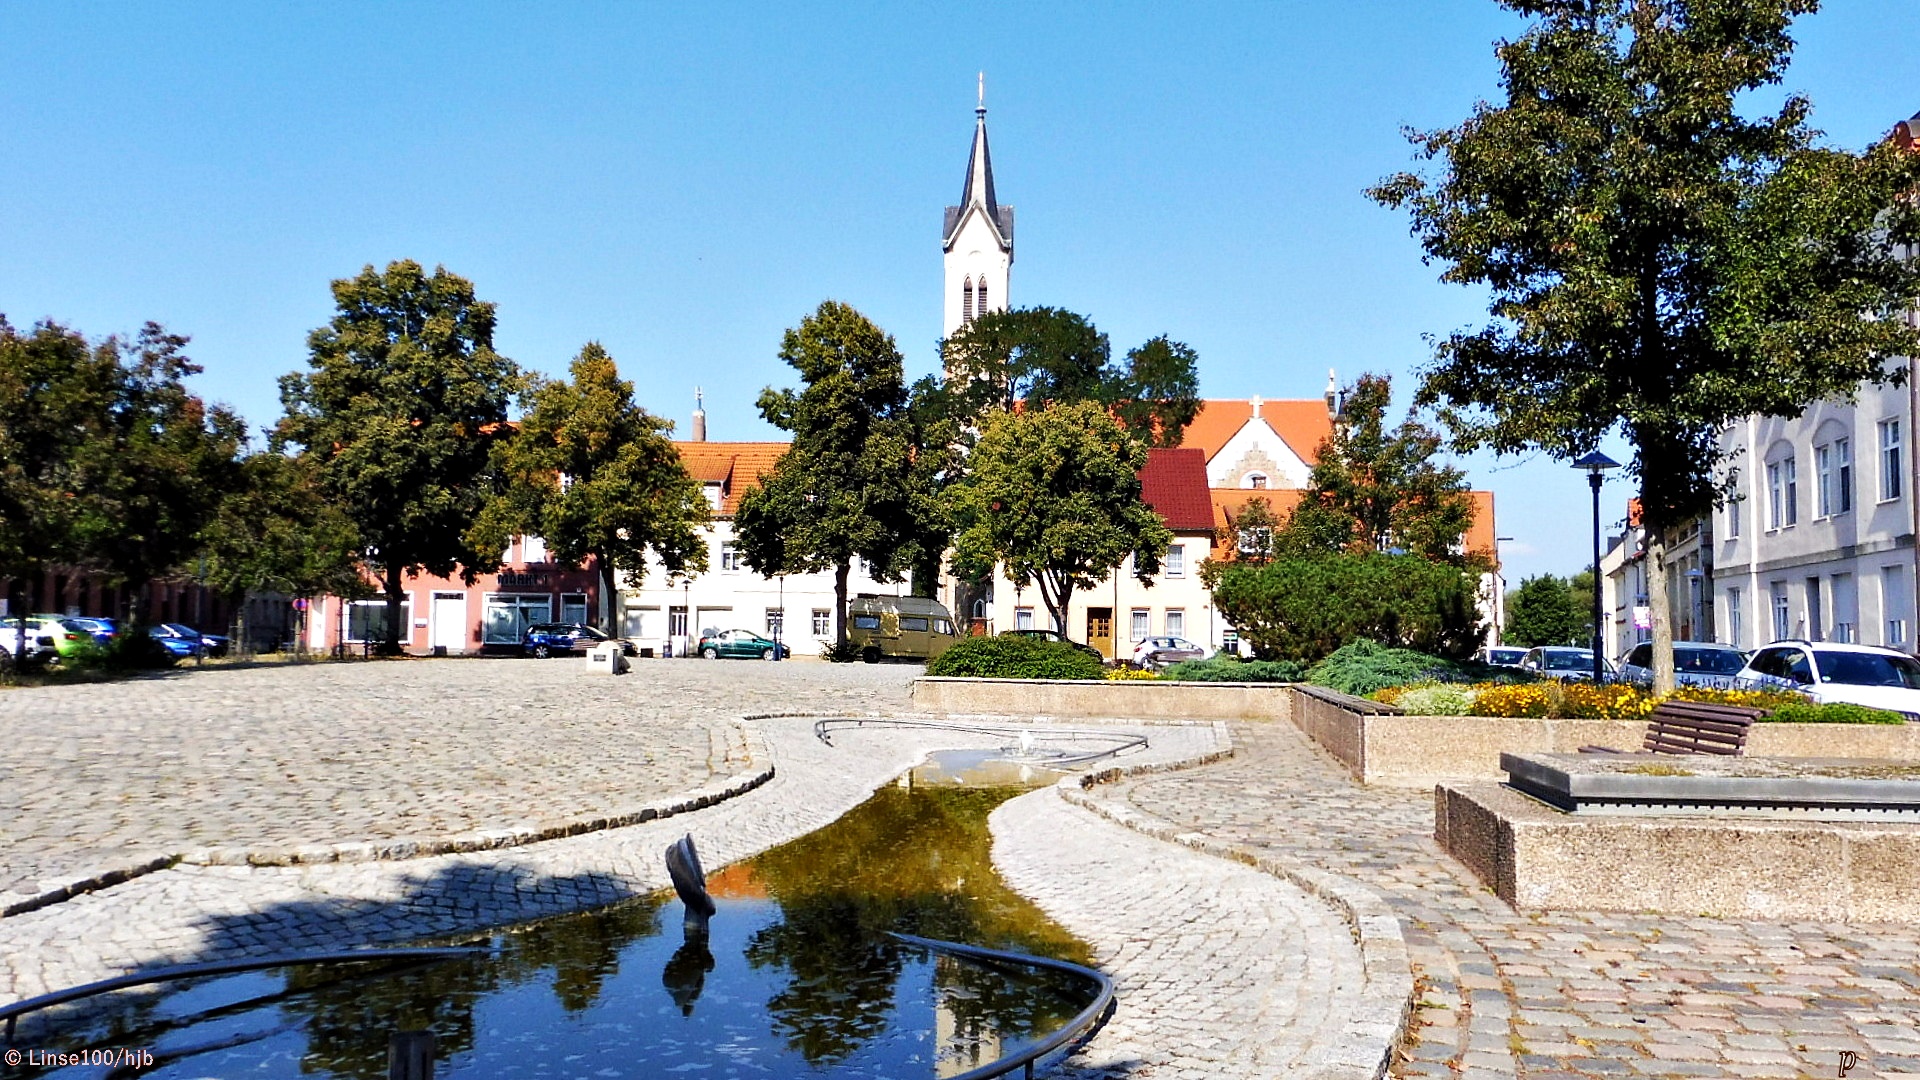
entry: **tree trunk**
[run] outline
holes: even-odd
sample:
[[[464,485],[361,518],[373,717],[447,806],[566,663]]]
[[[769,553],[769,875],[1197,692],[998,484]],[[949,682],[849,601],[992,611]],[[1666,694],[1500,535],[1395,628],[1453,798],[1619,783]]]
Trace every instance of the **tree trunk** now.
[[[9,581],[8,596],[8,606],[9,616],[17,621],[14,628],[15,640],[12,656],[17,660],[25,655],[27,632],[26,613],[24,609],[21,584],[17,579]]]
[[[380,648],[381,655],[392,656],[401,655],[400,637],[401,609],[403,595],[401,571],[397,565],[389,565],[385,570],[386,621],[384,639]]]
[[[610,559],[602,555],[596,557],[601,581],[601,602],[604,624],[601,628],[610,638],[619,638],[624,621],[623,598],[617,586],[617,572]]]
[[[1052,580],[1043,572],[1036,578],[1042,597],[1054,622],[1054,629],[1064,636],[1070,636],[1067,616],[1070,606],[1070,600],[1074,588],[1071,580]]]
[[[842,558],[835,566],[835,639],[836,647],[844,647],[847,642],[846,618],[849,604],[848,589],[850,561]]]
[[[1652,636],[1653,692],[1658,695],[1671,694],[1676,686],[1671,618],[1670,580],[1665,560],[1667,549],[1664,529],[1648,527],[1646,556]]]

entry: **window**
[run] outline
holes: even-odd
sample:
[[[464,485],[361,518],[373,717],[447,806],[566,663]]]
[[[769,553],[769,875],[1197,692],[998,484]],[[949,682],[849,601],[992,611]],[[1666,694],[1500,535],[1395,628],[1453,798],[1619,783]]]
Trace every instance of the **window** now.
[[[523,640],[527,627],[552,620],[551,598],[544,595],[490,594],[484,597],[483,644],[518,644]]]
[[[587,596],[583,594],[563,594],[560,599],[560,621],[564,623],[577,623],[584,624],[589,621]]]
[[[1773,613],[1774,617],[1773,636],[1774,640],[1785,640],[1792,637],[1792,631],[1789,602],[1784,583],[1773,583],[1772,590]]]
[[[979,315],[983,315],[989,312],[987,283],[983,275],[977,286],[975,311]]]
[[[880,629],[880,618],[877,614],[865,613],[863,614],[855,614],[852,619],[853,628],[872,631]]]
[[[963,308],[961,321],[963,325],[971,321],[973,317],[974,305],[974,286],[970,277],[965,280],[963,288]]]
[[[1797,500],[1796,459],[1789,457],[1781,462],[1784,477],[1786,518],[1784,524],[1790,526],[1797,524]]]
[[[740,553],[731,542],[722,544],[721,553],[721,570],[726,571],[737,571],[741,569],[741,562]]]
[[[1165,576],[1171,578],[1183,577],[1185,573],[1185,559],[1184,545],[1175,544],[1170,546],[1165,559],[1164,566]]]
[[[384,640],[386,635],[386,621],[387,609],[385,599],[354,601],[349,608],[346,641],[355,643]],[[404,598],[401,605],[401,625],[399,639],[403,644],[411,640],[411,598]],[[516,636],[512,640],[517,643],[520,637]]]
[[[1835,514],[1849,513],[1852,508],[1852,464],[1850,439],[1842,438],[1834,441],[1833,446],[1835,462]]]
[[[1184,611],[1179,609],[1170,609],[1164,614],[1164,631],[1168,636],[1181,637],[1185,636],[1184,617]]]
[[[1015,609],[1015,630],[1029,630],[1034,628],[1034,609],[1030,607],[1020,607]]]
[[[1742,647],[1744,639],[1742,600],[1742,591],[1738,588],[1729,588],[1727,595],[1728,623],[1731,644],[1737,648]]]
[[[1782,526],[1784,505],[1782,481],[1782,472],[1780,463],[1776,462],[1767,464],[1766,471],[1767,477],[1769,518],[1768,529],[1777,529]]]
[[[811,609],[812,632],[815,636],[824,637],[832,633],[831,619],[833,614],[830,609]]]
[[[1817,500],[1817,517],[1825,518],[1834,515],[1836,502],[1835,498],[1832,450],[1830,446],[1822,445],[1814,448],[1814,459],[1816,470]]]
[[[955,632],[953,623],[948,619],[936,616],[932,620],[932,631],[937,634],[953,636]]]
[[[1736,496],[1727,502],[1727,535],[1729,539],[1738,538],[1741,534],[1742,512],[1742,499]]]
[[[1130,620],[1130,640],[1137,642],[1145,640],[1150,634],[1150,612],[1146,609],[1132,609]]]
[[[900,620],[900,627],[902,631],[923,632],[929,631],[929,618],[925,616],[919,616],[901,615]]]
[[[1903,492],[1901,438],[1901,421],[1896,419],[1879,422],[1878,427],[1881,458],[1880,499],[1886,501],[1899,499]]]
[[[688,635],[688,609],[683,606],[673,606],[669,608],[668,633],[669,637],[684,637]]]
[[[623,614],[624,618],[623,636],[636,639],[648,637],[650,632],[658,627],[659,607],[641,608],[626,608]]]
[[[784,627],[784,610],[777,608],[767,608],[765,612],[765,623],[766,633],[777,640],[781,637]]]
[[[1797,521],[1797,489],[1795,460],[1789,457],[1766,465],[1769,497],[1769,528],[1778,529],[1794,525]]]
[[[1264,473],[1248,473],[1245,479],[1245,487],[1252,489],[1266,489],[1268,486],[1268,478]]]

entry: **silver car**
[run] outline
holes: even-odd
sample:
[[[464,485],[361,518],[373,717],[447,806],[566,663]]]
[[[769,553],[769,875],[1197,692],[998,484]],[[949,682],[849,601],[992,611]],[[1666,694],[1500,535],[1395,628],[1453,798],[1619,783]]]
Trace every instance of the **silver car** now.
[[[1680,685],[1700,686],[1724,689],[1736,689],[1742,669],[1746,666],[1746,655],[1734,647],[1713,643],[1675,642],[1673,647],[1676,682]],[[1653,680],[1651,642],[1642,642],[1632,648],[1623,659],[1621,674],[1623,681],[1649,687]]]

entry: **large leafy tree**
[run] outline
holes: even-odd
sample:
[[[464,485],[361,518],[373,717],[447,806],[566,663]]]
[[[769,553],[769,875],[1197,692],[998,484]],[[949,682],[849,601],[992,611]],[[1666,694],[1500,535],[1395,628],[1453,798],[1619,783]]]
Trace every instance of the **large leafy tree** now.
[[[1459,127],[1411,135],[1423,156],[1442,165],[1440,176],[1397,175],[1370,192],[1380,203],[1408,209],[1427,258],[1442,265],[1442,280],[1491,289],[1493,323],[1442,339],[1418,397],[1439,404],[1459,446],[1574,458],[1615,432],[1630,440],[1649,546],[1650,589],[1666,596],[1665,537],[1674,526],[1706,510],[1716,497],[1717,433],[1723,423],[1746,414],[1798,416],[1810,402],[1895,376],[1887,358],[1915,353],[1920,334],[1886,312],[1905,309],[1920,292],[1920,266],[1901,258],[1894,245],[1920,239],[1911,193],[1920,182],[1920,158],[1885,144],[1860,154],[1815,145],[1808,101],[1795,95],[1770,115],[1742,116],[1745,92],[1779,81],[1791,53],[1791,20],[1817,8],[1817,0],[1500,0],[1504,7],[1538,19],[1520,39],[1498,45],[1506,101],[1481,105]],[[1664,602],[1653,606],[1657,688],[1671,688],[1671,633]]]
[[[413,261],[396,261],[380,272],[369,265],[357,276],[332,283],[337,315],[309,336],[310,372],[284,375],[279,385],[286,414],[276,429],[276,444],[298,444],[315,457],[322,488],[343,507],[358,532],[365,561],[378,568],[387,602],[384,651],[399,652],[403,574],[424,570],[441,576],[460,571],[468,581],[498,566],[501,549],[474,549],[465,535],[495,489],[489,461],[494,443],[510,434],[506,410],[521,380],[515,364],[494,350],[495,305],[477,300],[470,282],[439,267],[430,275]]]
[[[764,389],[757,403],[765,420],[793,435],[790,449],[742,500],[736,519],[736,538],[746,563],[762,575],[834,571],[836,599],[835,642],[845,643],[849,571],[855,558],[864,559],[882,581],[899,578],[914,529],[912,427],[901,356],[892,338],[851,306],[829,300],[783,336],[779,357],[798,371],[804,385],[800,391]]]
[[[1545,574],[1525,579],[1518,588],[1506,598],[1506,624],[1504,636],[1506,643],[1527,646],[1586,644],[1582,637],[1590,625],[1590,614],[1584,613],[1577,601],[1577,594],[1568,581],[1555,575]]]
[[[236,599],[250,592],[276,592],[303,599],[321,595],[361,597],[371,592],[363,571],[358,532],[342,508],[328,499],[321,488],[314,455],[297,457],[269,450],[244,456],[238,463],[239,483],[224,498],[201,533],[205,578],[208,587]]]
[[[1464,564],[1474,556],[1463,549],[1463,539],[1473,520],[1473,506],[1463,471],[1436,460],[1443,441],[1439,434],[1410,418],[1391,430],[1384,419],[1391,400],[1391,383],[1385,376],[1362,375],[1345,395],[1340,416],[1331,435],[1321,445],[1306,488],[1275,545],[1290,554],[1403,552],[1442,562]]]
[[[500,551],[514,534],[540,535],[557,561],[574,568],[594,560],[601,580],[604,631],[617,636],[622,621],[618,574],[640,581],[647,573],[647,552],[654,552],[670,575],[697,573],[706,568],[706,545],[698,529],[708,520],[708,505],[700,485],[688,474],[668,436],[673,424],[647,413],[634,402],[633,383],[620,379],[614,359],[597,343],[588,343],[570,365],[571,380],[537,380],[526,394],[529,407],[514,438],[500,444],[496,465],[505,485],[468,533],[472,547]]]
[[[941,343],[949,392],[957,413],[975,424],[989,412],[1011,410],[1017,401],[1032,409],[1088,401],[1106,404],[1128,427],[1154,446],[1175,446],[1199,409],[1197,355],[1189,346],[1160,335],[1128,353],[1124,365],[1113,362],[1109,340],[1085,316],[1053,307],[993,311],[971,321]]]
[[[1065,629],[1073,592],[1097,585],[1131,557],[1136,578],[1150,585],[1173,538],[1157,514],[1142,501],[1139,474],[1147,459],[1147,447],[1097,403],[1078,404],[990,414],[971,453],[968,475],[950,491],[958,531],[953,559],[955,572],[972,579],[986,575],[999,563],[1015,586],[1037,585],[1057,625]]]
[[[1416,556],[1369,553],[1281,557],[1264,565],[1224,563],[1210,582],[1216,607],[1262,659],[1288,659],[1311,663],[1360,638],[1453,658],[1466,658],[1482,641],[1484,630],[1477,611],[1477,583],[1470,571]]]

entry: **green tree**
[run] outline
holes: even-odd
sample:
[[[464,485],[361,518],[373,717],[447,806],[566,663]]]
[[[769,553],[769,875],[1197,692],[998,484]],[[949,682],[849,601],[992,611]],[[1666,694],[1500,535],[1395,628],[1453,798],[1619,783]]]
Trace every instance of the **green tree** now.
[[[1467,570],[1414,555],[1372,553],[1282,557],[1264,566],[1226,564],[1211,587],[1215,606],[1262,659],[1313,662],[1360,638],[1449,658],[1467,658],[1481,643],[1484,629],[1478,616],[1476,577]]]
[[[1161,335],[1128,352],[1125,365],[1113,363],[1108,338],[1084,316],[1060,309],[1044,307],[991,312],[972,320],[940,344],[954,410],[974,425],[992,411],[1007,411],[1020,401],[1030,408],[1090,401],[1108,405],[1120,420],[1153,446],[1176,446],[1199,408],[1196,352],[1188,346]]]
[[[1063,629],[1074,591],[1095,586],[1132,556],[1135,577],[1150,585],[1173,538],[1157,514],[1142,502],[1139,474],[1147,459],[1147,447],[1094,402],[989,415],[971,456],[969,474],[950,491],[958,531],[953,559],[955,573],[972,578],[984,577],[999,563],[1016,587],[1038,584],[1043,601]]]
[[[1576,458],[1616,431],[1630,440],[1649,546],[1650,591],[1666,597],[1665,535],[1716,499],[1717,435],[1723,423],[1748,414],[1796,416],[1813,400],[1851,394],[1860,383],[1899,377],[1887,358],[1916,354],[1920,333],[1885,312],[1906,310],[1920,291],[1920,266],[1896,249],[1920,239],[1911,193],[1920,182],[1920,158],[1885,143],[1860,155],[1816,145],[1805,98],[1790,96],[1777,112],[1748,118],[1745,93],[1779,81],[1791,53],[1791,20],[1816,9],[1818,0],[1500,0],[1503,6],[1538,19],[1520,39],[1498,45],[1506,101],[1482,105],[1458,128],[1411,134],[1423,157],[1445,166],[1437,179],[1401,173],[1369,193],[1384,205],[1410,209],[1414,233],[1446,281],[1490,288],[1493,323],[1440,340],[1417,400],[1441,404],[1458,446]],[[1667,604],[1653,607],[1657,690],[1673,686]]]
[[[1505,598],[1506,612],[1505,642],[1528,647],[1581,643],[1581,635],[1590,624],[1590,616],[1583,615],[1576,601],[1577,595],[1567,580],[1551,574],[1544,574],[1524,579],[1520,586]]]
[[[1462,566],[1473,557],[1463,549],[1463,539],[1473,520],[1473,504],[1462,470],[1435,461],[1443,445],[1440,435],[1410,417],[1389,431],[1385,418],[1391,399],[1391,383],[1387,377],[1366,374],[1348,389],[1334,431],[1322,442],[1307,487],[1277,542],[1278,549],[1293,555],[1338,552],[1398,551]]]
[[[363,571],[358,533],[342,509],[327,499],[320,485],[316,463],[311,456],[296,457],[270,450],[247,455],[238,462],[239,483],[220,503],[200,537],[207,586],[235,600],[251,592],[277,592],[301,599],[325,595],[359,598],[372,593]],[[243,625],[239,635],[243,643],[247,636]]]
[[[602,630],[617,637],[622,622],[618,574],[642,581],[647,571],[647,552],[654,552],[671,576],[706,570],[706,543],[698,528],[709,519],[709,507],[700,485],[688,474],[668,436],[673,423],[651,415],[634,403],[633,384],[620,378],[613,358],[597,343],[588,343],[570,365],[571,381],[536,381],[526,394],[529,407],[517,436],[498,445],[496,468],[505,485],[468,532],[468,545],[479,550],[503,550],[513,535],[540,535],[556,560],[570,568],[596,562],[604,601]]]
[[[494,351],[495,305],[477,300],[470,282],[439,267],[429,276],[413,261],[396,261],[381,272],[368,265],[358,276],[332,284],[338,314],[309,336],[310,372],[283,375],[279,386],[286,413],[276,429],[276,445],[297,444],[315,456],[323,491],[343,508],[359,533],[365,562],[378,567],[387,603],[384,651],[399,652],[403,574],[421,571],[448,576],[459,570],[468,582],[499,565],[501,549],[473,549],[465,532],[494,492],[489,458],[495,443],[510,434],[506,409],[521,380],[514,363]]]
[[[1591,648],[1594,636],[1594,626],[1593,613],[1596,588],[1596,576],[1592,568],[1588,567],[1566,579],[1573,606],[1579,614],[1581,631],[1577,644]]]
[[[794,436],[789,450],[742,500],[736,518],[736,539],[745,562],[762,575],[815,572],[831,568],[835,575],[835,641],[845,644],[849,570],[855,557],[865,560],[880,580],[898,580],[912,527],[912,432],[901,356],[892,338],[851,306],[830,299],[784,335],[779,356],[799,373],[805,385],[801,391],[765,389],[757,402],[764,419]]]

